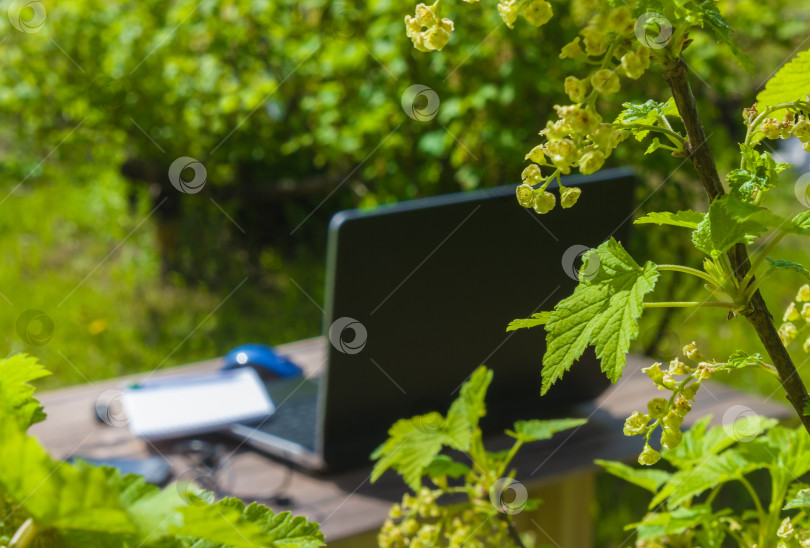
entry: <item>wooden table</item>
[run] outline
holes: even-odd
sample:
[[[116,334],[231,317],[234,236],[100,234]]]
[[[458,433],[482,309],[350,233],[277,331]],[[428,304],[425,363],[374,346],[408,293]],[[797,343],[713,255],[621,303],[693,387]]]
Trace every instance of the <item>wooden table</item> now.
[[[628,461],[634,459],[641,449],[639,439],[622,436],[622,423],[633,411],[646,409],[646,402],[657,394],[650,380],[639,370],[652,360],[630,355],[623,378],[592,403],[578,406],[577,413],[590,419],[582,429],[559,433],[552,441],[525,445],[515,460],[519,480],[528,488],[530,496],[539,496],[544,502],[538,511],[520,513],[520,519],[537,529],[541,542],[563,547],[584,547],[592,544],[591,529],[582,511],[588,508],[594,487],[595,467],[592,461],[596,458]],[[248,500],[264,501],[279,485],[287,485],[285,491],[293,499],[288,507],[271,506],[278,510],[288,510],[319,522],[330,546],[374,546],[376,534],[392,503],[399,500],[406,489],[398,476],[389,472],[372,486],[369,481],[370,466],[331,475],[313,475],[298,471],[230,440],[224,440],[229,453],[227,493]],[[81,456],[93,458],[161,456],[170,462],[175,476],[188,473],[188,460],[177,452],[172,444],[153,444],[134,438],[124,424],[114,427],[96,421],[92,412],[98,398],[114,396],[122,385],[148,376],[140,375],[67,388],[40,394],[49,419],[32,427],[31,432],[58,458]],[[735,405],[745,406],[763,415],[781,418],[791,414],[786,406],[743,394],[721,385],[705,382],[687,424],[710,412],[718,424],[728,409]],[[280,346],[279,350],[303,368],[308,376],[319,375],[325,363],[325,340],[319,337]],[[218,369],[222,360],[215,359],[157,372],[153,376]],[[495,438],[486,442],[495,448],[505,440]]]

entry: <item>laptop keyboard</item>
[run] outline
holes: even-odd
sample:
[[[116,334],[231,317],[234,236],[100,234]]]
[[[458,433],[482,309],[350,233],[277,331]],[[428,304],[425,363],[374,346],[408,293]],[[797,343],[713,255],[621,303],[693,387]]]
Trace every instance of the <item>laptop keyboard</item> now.
[[[273,415],[258,429],[274,436],[291,441],[313,451],[315,450],[317,417],[317,393],[303,397],[292,398],[287,401],[281,402]]]

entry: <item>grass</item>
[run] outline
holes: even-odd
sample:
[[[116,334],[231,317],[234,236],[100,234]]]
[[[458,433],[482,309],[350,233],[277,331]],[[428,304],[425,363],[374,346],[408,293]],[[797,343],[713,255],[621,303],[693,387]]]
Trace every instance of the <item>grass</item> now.
[[[8,195],[0,208],[0,257],[5,268],[0,269],[0,342],[9,354],[24,352],[37,356],[54,374],[42,383],[41,388],[52,388],[176,365],[220,355],[242,342],[261,342],[273,345],[319,334],[322,313],[300,289],[321,303],[323,288],[323,253],[300,250],[292,260],[272,250],[263,251],[259,275],[224,281],[216,290],[176,276],[163,280],[155,243],[155,224],[148,216],[152,204],[145,194],[128,200],[129,187],[114,173],[106,172],[85,184],[69,184],[59,181],[20,185],[12,195],[13,180],[2,185]],[[223,256],[220,260],[239,262],[239,256]],[[200,238],[210,237],[200,230]]]

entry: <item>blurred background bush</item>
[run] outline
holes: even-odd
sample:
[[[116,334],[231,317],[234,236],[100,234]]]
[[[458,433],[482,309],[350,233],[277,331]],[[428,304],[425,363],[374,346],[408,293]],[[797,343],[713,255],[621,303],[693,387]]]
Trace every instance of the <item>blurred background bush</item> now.
[[[0,315],[2,344],[10,352],[34,353],[55,373],[48,386],[72,384],[214,356],[248,340],[275,344],[320,334],[326,225],[334,211],[429,195],[517,182],[527,153],[556,103],[566,102],[561,81],[577,66],[557,58],[560,48],[576,35],[578,15],[567,3],[555,3],[556,21],[539,31],[525,24],[508,31],[492,5],[448,5],[458,29],[443,52],[427,54],[414,50],[404,31],[403,17],[414,10],[414,0],[327,1],[255,0],[73,0],[68,3],[43,2],[45,18],[40,23],[31,6],[21,16],[36,25],[22,33],[0,17]],[[713,150],[724,172],[737,160],[734,142],[742,136],[741,108],[750,106],[758,88],[810,35],[807,9],[802,0],[774,0],[765,11],[757,0],[721,0],[718,6],[738,33],[739,45],[755,59],[755,75],[746,74],[709,36],[695,36],[687,58]],[[636,164],[645,182],[639,189],[639,213],[664,208],[706,207],[690,166],[677,157],[644,157],[642,145],[627,144],[610,159],[614,165]],[[699,312],[650,314],[642,330],[640,349],[666,358],[689,340],[711,341],[719,356],[751,341],[740,321],[718,326]],[[678,230],[636,229],[632,244],[636,256],[666,262],[695,260]],[[437,117],[424,123],[409,118],[399,103],[403,92],[414,83],[431,87],[442,100]],[[184,156],[199,160],[207,170],[206,188],[196,194],[182,194],[171,186],[167,174],[174,159]],[[617,114],[622,101],[665,97],[665,85],[655,70],[600,110]],[[766,289],[766,296],[786,304],[801,281],[797,278]],[[601,545],[620,545],[622,515],[601,530]],[[665,284],[659,289],[677,300],[690,298],[700,287]],[[42,311],[54,324],[19,321],[31,309]],[[745,382],[747,389],[774,390],[771,381],[753,377]],[[789,190],[781,197],[785,208],[796,205]],[[787,253],[810,255],[786,241]],[[3,1],[2,13],[18,5]]]

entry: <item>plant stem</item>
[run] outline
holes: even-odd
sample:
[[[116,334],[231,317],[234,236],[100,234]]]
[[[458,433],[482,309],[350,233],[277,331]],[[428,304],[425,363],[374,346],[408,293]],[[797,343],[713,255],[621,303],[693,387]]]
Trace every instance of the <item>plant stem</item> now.
[[[764,542],[764,531],[767,525],[766,520],[766,514],[758,495],[749,481],[743,476],[738,479],[748,492],[754,504],[759,517],[760,525],[760,536],[759,541],[761,546]]]
[[[699,277],[716,286],[719,283],[714,278],[705,272],[697,269],[685,266],[679,265],[662,264],[655,267],[659,270],[666,271],[675,271],[688,274]]]
[[[671,89],[689,139],[685,147],[711,202],[725,194],[711,150],[706,142],[705,132],[697,111],[697,105],[689,82],[685,64],[680,57],[665,67],[665,78]],[[785,347],[779,337],[771,315],[758,289],[752,295],[749,304],[742,312],[754,328],[774,364],[787,397],[809,434],[810,432],[810,416],[804,416],[804,409],[810,397]],[[750,263],[745,245],[737,244],[726,253],[737,281],[744,279],[750,268]]]
[[[688,307],[717,307],[732,308],[736,307],[735,303],[729,302],[715,302],[713,301],[709,302],[687,301],[677,301],[675,302],[644,302],[643,304],[644,308],[660,308],[675,307],[679,308]]]

